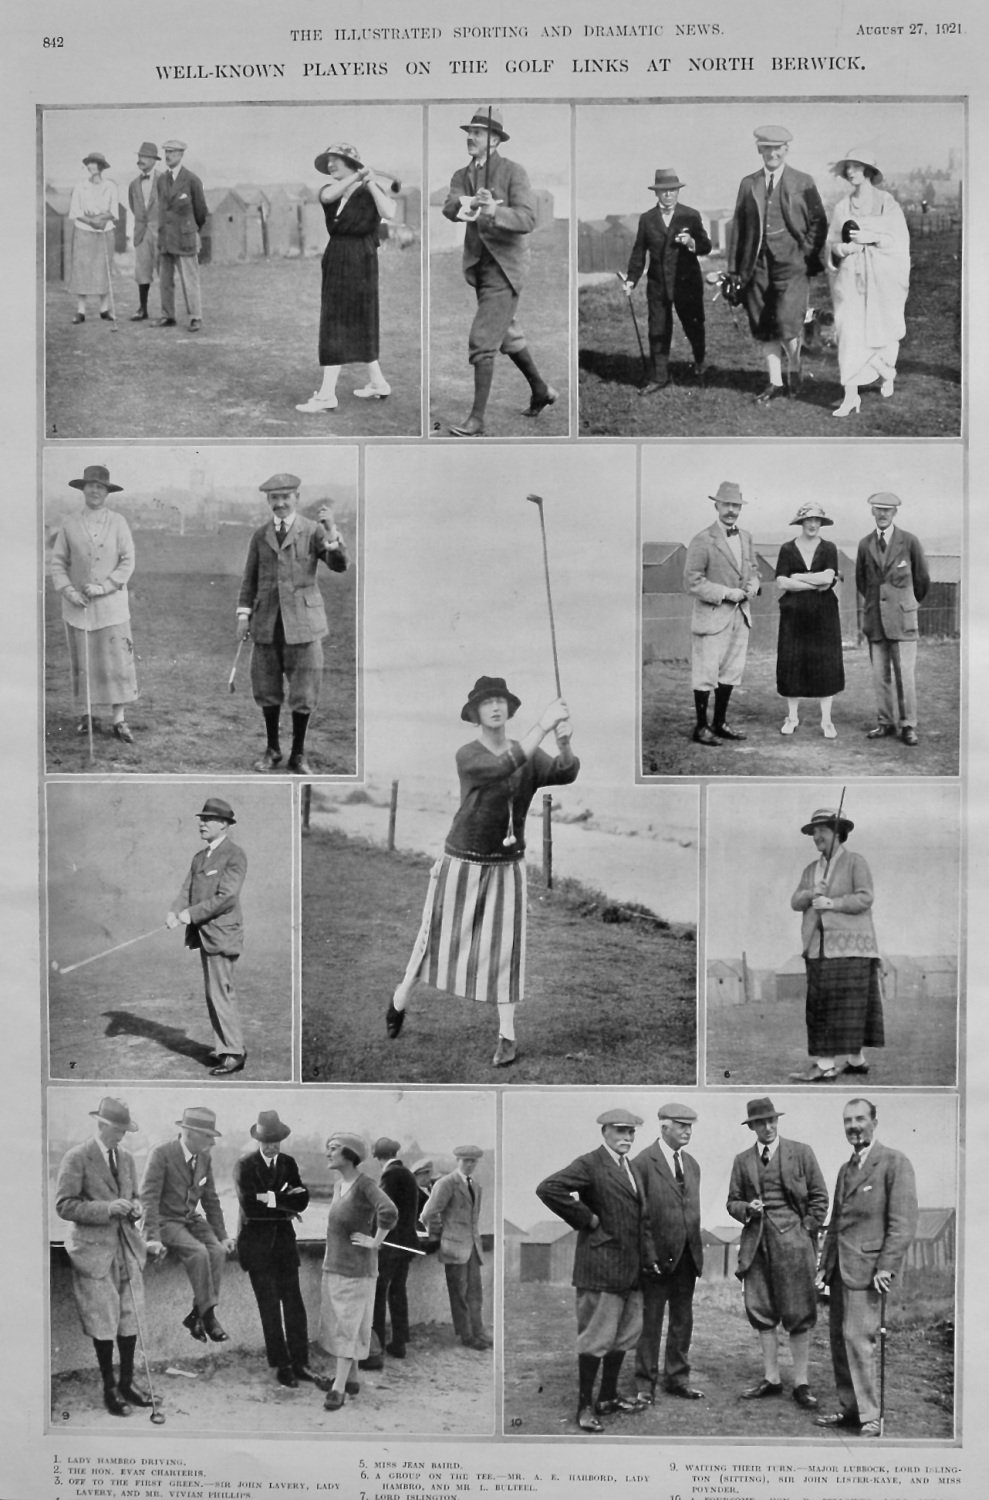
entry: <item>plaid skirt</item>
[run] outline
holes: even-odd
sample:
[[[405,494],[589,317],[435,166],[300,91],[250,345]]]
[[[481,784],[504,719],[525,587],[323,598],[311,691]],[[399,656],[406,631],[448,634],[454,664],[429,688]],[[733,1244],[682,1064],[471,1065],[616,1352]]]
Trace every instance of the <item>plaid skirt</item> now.
[[[807,985],[806,1002],[806,1022],[808,1037],[808,1053],[811,1057],[858,1053],[863,1047],[884,1047],[883,1009],[878,958],[806,958]]]
[[[421,980],[438,989],[464,998],[497,1003],[517,1003],[523,999],[526,928],[526,874],[523,860],[487,864],[467,861],[445,853],[432,869],[420,928],[406,972],[406,980]]]

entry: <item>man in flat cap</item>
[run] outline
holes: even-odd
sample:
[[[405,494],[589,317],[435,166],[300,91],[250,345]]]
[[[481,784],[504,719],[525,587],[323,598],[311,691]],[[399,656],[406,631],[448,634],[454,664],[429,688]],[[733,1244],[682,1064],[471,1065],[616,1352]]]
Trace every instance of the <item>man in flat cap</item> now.
[[[656,206],[639,217],[637,235],[626,272],[625,289],[629,297],[647,265],[647,297],[650,355],[647,379],[639,394],[648,395],[669,385],[668,361],[672,338],[674,310],[678,316],[693,353],[694,376],[702,384],[706,366],[704,284],[697,258],[710,254],[712,246],[698,211],[678,202],[680,188],[684,186],[674,169],[658,168],[652,188],[657,200]]]
[[[157,327],[175,327],[175,276],[177,271],[192,332],[201,328],[202,312],[199,255],[199,236],[208,218],[208,208],[201,179],[181,164],[187,145],[179,140],[168,140],[163,145],[166,167],[158,182],[159,275],[162,316],[155,322]]]
[[[419,1187],[415,1176],[401,1160],[399,1141],[384,1135],[373,1144],[372,1156],[382,1167],[378,1185],[399,1211],[398,1221],[388,1232],[378,1252],[378,1269],[372,1323],[372,1331],[377,1342],[377,1354],[373,1344],[371,1356],[361,1364],[365,1368],[382,1368],[382,1349],[396,1359],[405,1359],[409,1333],[407,1283],[410,1266],[415,1255],[420,1254],[417,1227],[419,1212]],[[386,1321],[390,1317],[392,1339],[386,1340]]]
[[[651,1405],[659,1378],[659,1362],[664,1316],[669,1311],[662,1385],[667,1394],[685,1399],[700,1399],[705,1393],[689,1385],[689,1352],[693,1326],[693,1299],[696,1280],[702,1271],[703,1251],[700,1236],[699,1165],[686,1151],[697,1114],[689,1105],[670,1101],[659,1108],[660,1136],[634,1159],[632,1166],[644,1203],[643,1327],[636,1353],[636,1381],[639,1401]]]
[[[132,317],[132,321],[148,320],[148,299],[150,288],[158,269],[158,185],[160,172],[157,164],[161,161],[156,144],[146,141],[140,146],[137,157],[138,174],[130,183],[128,189],[128,202],[133,218],[134,276],[139,291],[139,309]]]
[[[603,1144],[541,1181],[534,1191],[545,1205],[578,1233],[572,1278],[576,1293],[578,1386],[577,1425],[583,1432],[598,1433],[604,1430],[600,1416],[637,1412],[646,1404],[618,1392],[618,1380],[626,1353],[636,1347],[642,1330],[643,1305],[641,1279],[644,1255],[642,1196],[628,1159],[641,1118],[627,1109],[613,1107],[597,1117]],[[602,1376],[596,1402],[593,1393],[599,1368]]]
[[[779,1137],[779,1115],[770,1097],[748,1100],[746,1124],[757,1140],[734,1158],[726,1207],[730,1215],[743,1224],[735,1275],[743,1282],[745,1313],[759,1337],[763,1362],[763,1379],[741,1392],[744,1400],[778,1397],[782,1392],[777,1329],[781,1324],[788,1335],[793,1369],[792,1399],[805,1410],[819,1406],[809,1386],[808,1369],[811,1332],[817,1319],[816,1263],[818,1237],[828,1216],[829,1197],[823,1175],[813,1151],[806,1145]]]
[[[428,1201],[434,1180],[434,1164],[431,1158],[425,1157],[419,1159],[413,1164],[412,1171],[417,1185],[418,1201],[418,1224],[425,1232],[425,1226],[422,1222],[422,1213],[425,1205]]]
[[[744,501],[738,484],[724,481],[712,499],[717,510],[716,520],[690,541],[685,562],[684,588],[693,598],[691,625],[692,649],[691,673],[696,720],[692,741],[715,748],[724,740],[745,740],[746,734],[729,726],[726,715],[733,688],[741,682],[746,659],[751,622],[750,601],[761,591],[758,569],[751,535],[736,524]],[[708,728],[708,708],[712,690],[714,694],[713,724]]]
[[[918,1208],[914,1169],[904,1154],[882,1144],[876,1137],[878,1121],[876,1105],[865,1098],[850,1099],[843,1110],[843,1127],[853,1155],[839,1169],[834,1196],[834,1205],[821,1257],[819,1285],[828,1287],[830,1340],[839,1410],[816,1418],[818,1426],[857,1428],[861,1437],[882,1437],[882,1407],[876,1349],[885,1299],[894,1282],[917,1227]]]
[[[481,1351],[491,1349],[492,1341],[485,1332],[483,1319],[482,1244],[479,1226],[482,1190],[473,1175],[484,1150],[474,1144],[454,1148],[458,1168],[435,1181],[422,1215],[430,1240],[439,1245],[440,1262],[444,1267],[452,1318],[456,1335],[466,1347]]]
[[[856,563],[856,586],[863,603],[861,628],[868,641],[877,711],[877,723],[866,735],[871,741],[899,735],[904,745],[918,745],[915,674],[917,653],[919,606],[928,593],[930,578],[925,555],[918,538],[894,524],[901,501],[893,492],[878,492],[868,498],[875,525],[858,544]]]
[[[309,1368],[309,1343],[307,1315],[299,1280],[300,1261],[293,1224],[309,1205],[309,1192],[301,1180],[296,1160],[281,1148],[291,1131],[274,1110],[262,1110],[249,1132],[258,1147],[237,1161],[233,1178],[241,1212],[237,1244],[240,1266],[248,1273],[260,1315],[267,1359],[280,1384],[294,1389],[303,1380],[323,1385]]]
[[[200,837],[206,847],[194,856],[187,876],[165,920],[169,929],[185,926],[185,946],[200,951],[207,1009],[213,1029],[215,1064],[210,1069],[212,1076],[224,1076],[240,1072],[246,1064],[246,1049],[233,978],[234,966],[243,948],[244,934],[240,895],[247,870],[247,856],[228,834],[236,820],[231,806],[221,798],[207,798],[197,817]]]
[[[755,400],[763,406],[784,393],[782,361],[786,357],[789,395],[794,397],[800,389],[802,332],[809,301],[809,280],[823,271],[822,251],[827,235],[827,219],[821,197],[811,177],[785,164],[792,135],[784,126],[762,126],[753,133],[762,162],[761,169],[741,180],[735,206],[727,260],[728,274],[737,279],[754,339],[761,345],[767,362],[768,383]]]
[[[125,1135],[138,1129],[125,1103],[107,1095],[90,1114],[96,1125],[94,1138],[69,1150],[60,1164],[55,1190],[55,1207],[59,1218],[68,1222],[65,1245],[72,1269],[73,1292],[84,1333],[92,1339],[102,1381],[104,1406],[113,1416],[127,1417],[135,1406],[151,1406],[151,1397],[135,1384],[134,1363],[139,1322],[143,1309],[143,1269],[148,1249],[137,1225],[142,1213],[134,1156],[120,1145]],[[114,1339],[119,1353],[119,1379],[113,1379]]]
[[[192,1310],[181,1322],[197,1341],[225,1342],[228,1338],[216,1315],[225,1262],[237,1246],[233,1238],[228,1237],[213,1174],[210,1150],[218,1137],[215,1112],[199,1105],[184,1108],[177,1138],[151,1150],[140,1191],[148,1250],[155,1258],[169,1251],[179,1259],[192,1287],[194,1298]]]
[[[253,769],[270,773],[283,762],[280,735],[281,709],[287,695],[292,718],[292,739],[287,768],[292,774],[312,774],[304,751],[309,721],[319,702],[323,670],[322,640],[329,630],[317,574],[320,561],[332,572],[344,572],[348,565],[346,546],[328,505],[321,505],[315,522],[297,511],[301,479],[290,473],[275,473],[260,486],[271,511],[271,518],[252,534],[237,605],[237,640],[252,636],[251,682],[254,699],[263,712],[267,747]]]
[[[460,126],[467,136],[468,165],[455,172],[442,211],[450,221],[466,221],[463,257],[464,277],[475,293],[477,305],[468,340],[468,358],[474,374],[474,400],[466,421],[449,429],[455,437],[481,437],[485,430],[485,414],[493,379],[495,356],[500,352],[508,356],[529,383],[531,400],[523,415],[534,418],[558,400],[558,394],[539,373],[516,315],[529,258],[527,238],[536,225],[536,202],[524,167],[500,155],[499,146],[510,138],[504,127],[501,109],[479,104],[469,122]]]

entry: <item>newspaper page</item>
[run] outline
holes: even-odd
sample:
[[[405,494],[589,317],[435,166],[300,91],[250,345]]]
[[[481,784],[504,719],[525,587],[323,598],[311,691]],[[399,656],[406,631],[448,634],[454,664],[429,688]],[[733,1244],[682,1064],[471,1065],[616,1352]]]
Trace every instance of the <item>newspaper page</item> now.
[[[926,1500],[985,1492],[983,966],[979,945],[985,673],[979,560],[987,554],[983,362],[987,25],[978,5],[582,4],[173,3],[165,12],[53,1],[6,15],[5,455],[10,473],[4,598],[7,1023],[2,1068],[9,1115],[0,1484],[4,1500],[248,1500],[277,1493],[365,1500],[638,1495],[663,1500]]]

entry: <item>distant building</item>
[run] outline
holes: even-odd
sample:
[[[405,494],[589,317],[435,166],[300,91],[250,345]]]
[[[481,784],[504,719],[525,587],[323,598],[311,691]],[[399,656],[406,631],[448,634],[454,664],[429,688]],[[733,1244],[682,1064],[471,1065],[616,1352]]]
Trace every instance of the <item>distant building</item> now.
[[[519,1259],[519,1281],[524,1282],[544,1282],[552,1284],[569,1284],[572,1277],[574,1253],[579,1233],[559,1219],[538,1221],[531,1227],[526,1238],[518,1241]]]
[[[954,1209],[922,1208],[919,1212],[916,1232],[913,1240],[906,1253],[905,1266],[918,1271],[953,1271],[956,1260],[956,1213]]]
[[[725,1280],[734,1275],[738,1257],[738,1248],[742,1230],[742,1225],[736,1223],[731,1226],[718,1226],[709,1230],[701,1229],[701,1241],[704,1251],[702,1279],[709,1282]]]

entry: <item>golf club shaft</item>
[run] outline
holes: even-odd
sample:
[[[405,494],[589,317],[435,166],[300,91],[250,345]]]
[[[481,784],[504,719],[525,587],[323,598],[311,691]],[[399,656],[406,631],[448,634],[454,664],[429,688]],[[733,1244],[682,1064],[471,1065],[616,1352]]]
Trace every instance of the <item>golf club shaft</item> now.
[[[487,191],[489,178],[489,163],[491,147],[492,111],[492,106],[489,105],[487,113],[487,137],[483,181],[483,187]]]
[[[847,787],[843,786],[838,808],[831,851],[829,855],[825,870],[824,881],[827,882],[836,852],[836,842],[840,828],[843,806]]]
[[[645,367],[647,363],[647,357],[645,351],[636,313],[629,294],[626,299],[630,310],[641,358]],[[620,272],[615,273],[624,286],[626,277]]]
[[[89,760],[92,764],[94,758],[94,747],[90,666],[90,651],[88,626],[84,623],[83,633],[84,639],[84,660],[88,753]]]
[[[158,1405],[153,1385],[141,1318],[134,1293],[128,1260],[128,1246],[123,1230],[123,1222],[118,1219],[118,1236],[120,1243],[124,1277],[131,1291],[131,1300],[145,1372],[151,1404],[151,1421],[156,1424],[164,1422],[164,1418],[158,1413]]]
[[[887,1332],[886,1323],[887,1293],[883,1290],[880,1294],[880,1366],[879,1419],[880,1437],[884,1437],[885,1407],[886,1338]]]
[[[58,971],[63,974],[67,974],[144,940],[167,929],[161,924],[155,928],[138,936],[120,943],[86,959],[77,962]]]
[[[550,579],[547,538],[543,510],[543,502],[541,496],[529,495],[528,499],[537,505],[540,522],[544,567],[544,571],[548,608],[555,679],[557,696],[562,698],[562,694],[555,627],[555,622]]]
[[[228,688],[232,693],[235,689],[235,677],[244,642],[242,638],[238,643],[228,681]]]
[[[108,293],[110,308],[112,331],[117,331],[114,297],[112,283],[112,267],[108,241],[109,237],[105,230],[102,231],[108,282]]]

